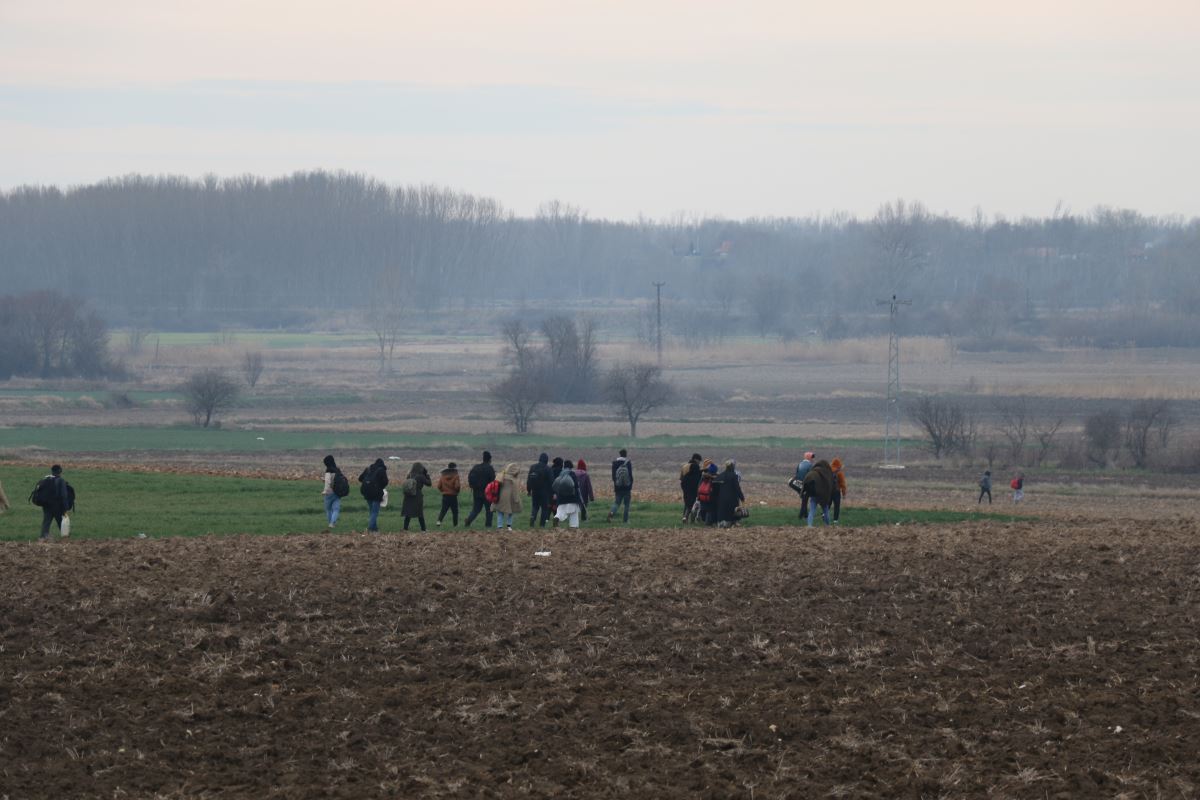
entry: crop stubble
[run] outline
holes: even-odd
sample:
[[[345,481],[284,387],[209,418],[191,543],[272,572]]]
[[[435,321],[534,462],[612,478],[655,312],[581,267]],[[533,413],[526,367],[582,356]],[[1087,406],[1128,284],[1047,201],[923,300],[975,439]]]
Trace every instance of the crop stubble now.
[[[138,540],[0,546],[2,568],[0,793],[12,796],[157,796],[554,796],[759,797],[974,795],[1011,796],[1191,796],[1200,784],[1194,741],[1200,702],[1197,674],[1197,523],[1193,520],[1108,524],[1082,520],[855,531],[607,532]]]

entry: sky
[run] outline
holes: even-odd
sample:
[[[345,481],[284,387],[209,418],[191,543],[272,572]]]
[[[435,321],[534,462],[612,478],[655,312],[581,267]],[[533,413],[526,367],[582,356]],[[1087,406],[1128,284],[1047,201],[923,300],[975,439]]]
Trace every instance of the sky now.
[[[952,215],[1046,216],[1058,209],[1082,214],[1102,204],[1158,215],[1200,216],[1200,6],[1196,0],[953,0],[780,2],[497,0],[421,2],[369,0],[0,0],[0,191],[27,184],[73,186],[128,174],[279,176],[312,169],[356,171],[395,184],[436,184],[491,197],[522,216],[555,199],[580,207],[593,218],[788,217],[844,212],[869,217],[884,203],[902,197]]]

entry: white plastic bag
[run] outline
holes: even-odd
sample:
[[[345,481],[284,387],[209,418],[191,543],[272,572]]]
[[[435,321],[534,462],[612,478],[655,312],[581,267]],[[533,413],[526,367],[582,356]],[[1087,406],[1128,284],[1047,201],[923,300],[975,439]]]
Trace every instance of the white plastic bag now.
[[[380,508],[385,508],[388,506],[389,496],[386,487],[382,492],[382,498],[380,504]]]
[[[60,535],[64,538],[70,536],[71,520],[69,514],[64,514],[61,521],[60,530]]]

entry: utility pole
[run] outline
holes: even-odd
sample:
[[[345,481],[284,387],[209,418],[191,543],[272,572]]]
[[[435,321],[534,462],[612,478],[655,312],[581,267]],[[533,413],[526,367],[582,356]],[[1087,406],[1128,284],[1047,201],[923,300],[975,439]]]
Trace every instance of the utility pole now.
[[[665,282],[653,282],[656,289],[656,308],[657,312],[656,319],[656,330],[657,336],[656,340],[657,352],[657,359],[660,366],[662,361],[662,325],[661,302],[661,289],[665,284]]]
[[[876,305],[888,305],[890,314],[889,350],[886,417],[884,444],[884,465],[900,465],[900,428],[901,420],[900,397],[900,377],[899,334],[897,328],[897,308],[902,305],[912,305],[912,300],[898,300],[894,294],[890,300],[878,300]]]

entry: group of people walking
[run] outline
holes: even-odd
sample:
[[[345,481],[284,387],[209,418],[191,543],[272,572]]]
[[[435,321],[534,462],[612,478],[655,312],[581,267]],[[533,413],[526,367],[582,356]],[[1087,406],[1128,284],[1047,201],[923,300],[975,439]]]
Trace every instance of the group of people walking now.
[[[497,472],[490,452],[484,450],[481,461],[468,471],[465,488],[471,491],[472,505],[462,524],[468,528],[482,513],[485,527],[512,531],[517,517],[524,512],[523,498],[529,498],[529,527],[565,526],[575,528],[588,518],[596,497],[587,463],[583,459],[551,458],[544,451],[526,471],[523,486],[521,465],[513,461]],[[749,516],[741,475],[734,458],[724,461],[722,467],[696,453],[681,467],[679,480],[683,501],[682,522],[726,528]],[[459,525],[459,496],[464,489],[456,462],[449,462],[434,483],[424,463],[414,462],[400,486],[403,529],[408,531],[414,518],[422,531],[427,531],[423,490],[435,486],[442,503],[434,524],[440,527],[448,515],[453,528]],[[838,524],[846,485],[840,459],[815,461],[810,451],[787,484],[801,495],[801,516],[812,527],[816,508],[820,506],[825,524],[831,524],[829,509],[833,508],[832,524]],[[624,448],[609,465],[613,499],[604,521],[628,524],[634,483],[634,464]],[[359,490],[368,506],[367,532],[377,533],[380,510],[390,504],[388,466],[380,458],[358,475]],[[335,529],[340,517],[342,499],[350,493],[349,481],[339,469],[332,454],[325,457],[322,493],[329,532]]]
[[[483,513],[485,526],[512,530],[516,517],[523,512],[522,496],[528,497],[530,505],[530,527],[565,524],[573,528],[588,518],[588,507],[596,499],[587,465],[582,458],[574,461],[542,453],[527,471],[524,486],[520,484],[521,467],[513,461],[497,472],[490,452],[484,451],[480,462],[467,473],[466,486],[472,494],[472,507],[462,523],[467,528]],[[408,531],[414,518],[422,531],[428,530],[424,514],[424,488],[434,486],[442,498],[435,524],[440,527],[448,515],[453,528],[459,525],[459,497],[463,487],[457,463],[451,462],[441,471],[435,484],[423,462],[414,462],[400,486],[403,529]],[[383,459],[377,459],[358,476],[359,489],[368,506],[368,532],[377,533],[379,511],[390,503],[388,468]],[[334,530],[340,518],[341,500],[349,494],[349,482],[341,472],[333,455],[324,458],[323,495],[328,531]],[[628,522],[633,483],[633,464],[623,448],[612,465],[614,501],[606,519],[610,522],[620,511],[624,522]]]

